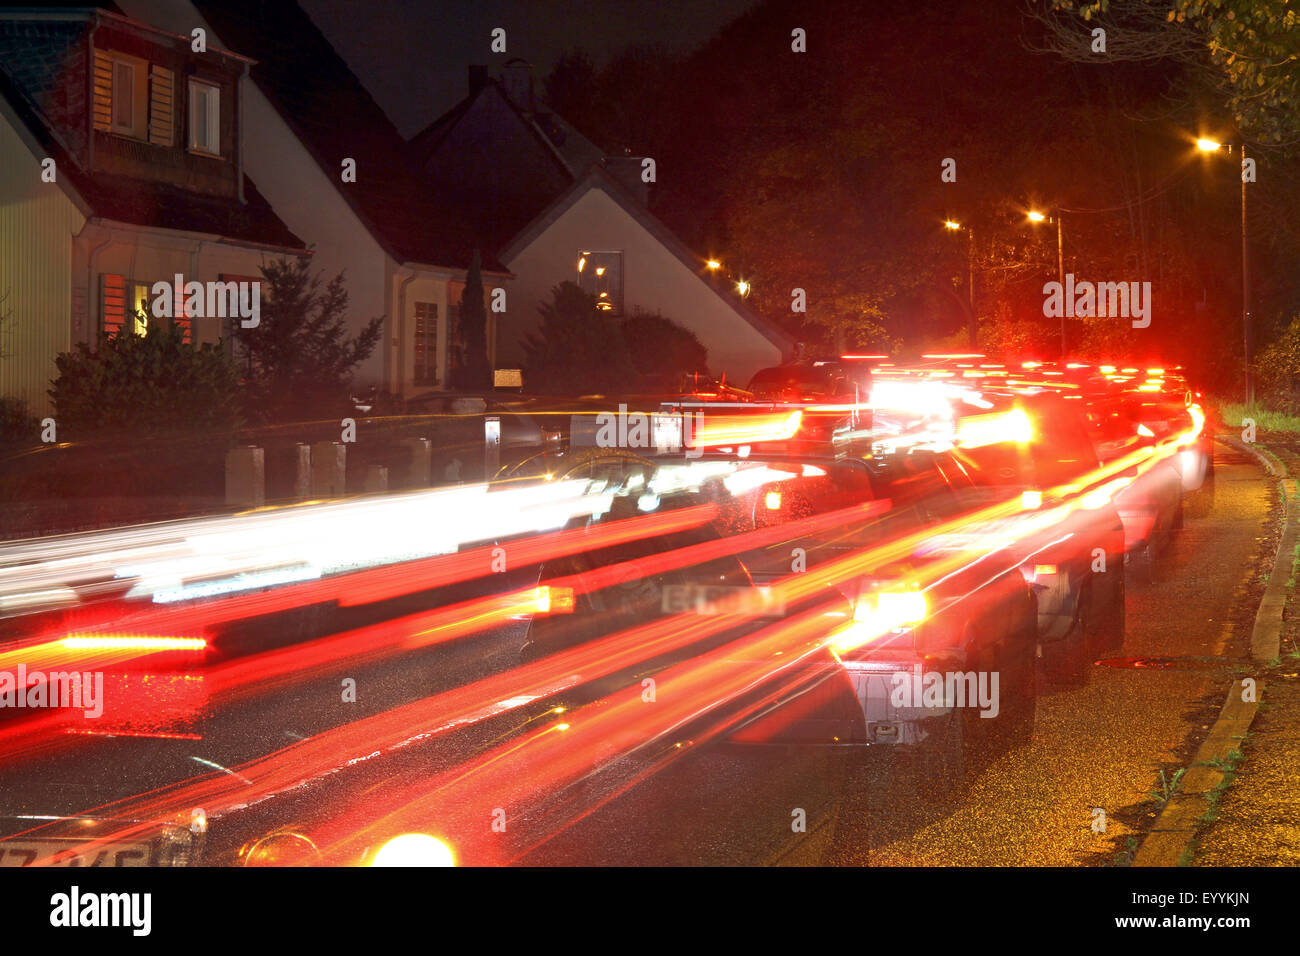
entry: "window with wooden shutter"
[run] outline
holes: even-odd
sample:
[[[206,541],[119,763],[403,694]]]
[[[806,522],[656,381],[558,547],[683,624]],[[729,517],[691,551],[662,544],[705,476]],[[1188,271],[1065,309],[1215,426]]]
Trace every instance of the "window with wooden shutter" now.
[[[151,283],[132,280],[116,274],[100,274],[101,331],[106,335],[122,332],[129,334],[143,335],[147,329],[151,310]]]
[[[101,327],[104,334],[109,335],[120,332],[124,324],[126,313],[126,284],[123,275],[104,274],[100,276],[101,284],[101,310],[102,320]]]
[[[94,129],[107,132],[111,129],[112,119],[112,89],[113,61],[107,52],[96,49],[94,53],[94,70],[93,123]]]
[[[97,129],[140,140],[148,140],[150,103],[149,90],[149,64],[142,59],[113,51],[98,50],[94,51],[95,61],[94,92],[92,107],[93,126]]]
[[[154,145],[170,147],[174,144],[174,74],[170,70],[157,66],[152,66],[151,70],[148,142]]]

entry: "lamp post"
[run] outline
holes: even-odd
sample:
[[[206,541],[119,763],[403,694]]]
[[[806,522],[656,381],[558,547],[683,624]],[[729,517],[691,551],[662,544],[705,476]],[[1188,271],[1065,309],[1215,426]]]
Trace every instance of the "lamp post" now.
[[[1254,391],[1251,367],[1250,342],[1251,336],[1250,291],[1250,280],[1248,246],[1246,177],[1245,173],[1246,157],[1244,140],[1240,145],[1242,171],[1240,200],[1241,222],[1242,317],[1243,348],[1245,387],[1245,402],[1248,407],[1254,403]],[[1223,144],[1207,138],[1199,138],[1196,142],[1198,150],[1207,153],[1213,153],[1223,148]],[[1231,151],[1232,147],[1230,143],[1227,148]]]
[[[956,232],[965,229],[967,236],[967,296],[968,318],[968,335],[969,343],[972,348],[977,347],[978,333],[978,327],[973,295],[973,230],[969,226],[965,227],[960,223],[950,219],[945,221],[944,225],[949,231]]]
[[[1063,260],[1063,238],[1061,213],[1058,209],[1054,217],[1050,217],[1039,211],[1032,210],[1027,213],[1027,218],[1034,223],[1049,221],[1054,218],[1057,229],[1058,263],[1058,279],[1063,295],[1065,290]],[[1067,332],[1065,309],[1062,309],[1061,322],[1061,359],[1064,360],[1068,357]]]

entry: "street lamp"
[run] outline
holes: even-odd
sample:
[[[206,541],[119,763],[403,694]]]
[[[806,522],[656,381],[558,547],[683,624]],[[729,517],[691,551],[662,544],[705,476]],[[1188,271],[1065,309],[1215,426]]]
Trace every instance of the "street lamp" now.
[[[1251,373],[1250,338],[1251,315],[1250,310],[1250,289],[1248,243],[1245,163],[1246,163],[1244,140],[1240,145],[1242,169],[1240,206],[1241,210],[1242,309],[1243,349],[1245,372],[1245,401],[1248,407],[1254,402],[1253,382]],[[1197,149],[1205,153],[1214,153],[1219,151],[1225,144],[1203,137],[1196,140]],[[1229,143],[1228,151],[1233,147]]]
[[[1065,287],[1064,279],[1063,256],[1062,216],[1058,208],[1054,217],[1057,228],[1058,262],[1058,278],[1063,296]],[[1062,360],[1066,359],[1068,354],[1067,340],[1066,311],[1063,307],[1061,311],[1061,356]],[[1027,214],[1027,218],[1034,223],[1038,223],[1051,220],[1046,214],[1035,210],[1030,210]]]
[[[960,222],[949,219],[944,221],[945,228],[951,232],[960,231],[964,228],[967,234],[967,254],[968,334],[969,344],[973,348],[977,345],[978,335],[977,321],[973,296],[973,231],[970,227],[963,227]]]

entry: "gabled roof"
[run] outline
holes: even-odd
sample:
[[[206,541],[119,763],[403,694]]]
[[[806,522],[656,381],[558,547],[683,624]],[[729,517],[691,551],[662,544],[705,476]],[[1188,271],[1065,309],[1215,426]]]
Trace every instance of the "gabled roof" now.
[[[480,96],[498,96],[547,153],[553,156],[560,168],[573,180],[577,180],[591,164],[600,161],[604,155],[603,151],[557,114],[541,109],[530,112],[525,111],[507,94],[500,80],[487,77],[480,88],[472,92],[454,107],[411,138],[409,147],[417,162],[423,164],[438,148],[449,132],[468,112]]]
[[[476,233],[497,250],[605,154],[599,148],[559,116],[542,109],[524,109],[510,96],[501,80],[484,76],[478,88],[410,140],[408,152],[429,188],[437,188],[441,182],[455,187],[467,219],[476,225]],[[509,149],[512,162],[494,173],[483,165]],[[461,124],[477,120],[487,125],[466,128],[459,139],[454,136]],[[472,146],[468,151],[458,151],[451,144]],[[502,116],[511,125],[501,126]]]
[[[84,215],[138,226],[220,236],[225,239],[295,252],[306,251],[305,243],[281,221],[247,176],[244,180],[245,203],[230,197],[210,196],[155,181],[145,181],[87,171],[52,131],[31,99],[0,68],[0,113],[18,132],[38,160],[48,157],[55,159],[56,181]]]
[[[634,220],[680,261],[706,287],[776,346],[785,354],[792,352],[796,340],[782,328],[749,309],[740,297],[700,275],[700,268],[705,260],[693,252],[670,230],[631,195],[629,191],[599,164],[593,164],[573,186],[558,197],[505,246],[499,255],[508,264],[557,221],[590,190],[598,189],[604,192]]]
[[[424,183],[410,166],[405,142],[379,106],[295,0],[191,0],[225,45],[258,61],[249,75],[380,244],[397,261],[466,269],[476,245],[486,245],[452,197],[433,195],[436,184]],[[342,183],[340,174],[345,157],[357,161],[357,182]],[[482,248],[484,270],[506,272],[488,248]]]

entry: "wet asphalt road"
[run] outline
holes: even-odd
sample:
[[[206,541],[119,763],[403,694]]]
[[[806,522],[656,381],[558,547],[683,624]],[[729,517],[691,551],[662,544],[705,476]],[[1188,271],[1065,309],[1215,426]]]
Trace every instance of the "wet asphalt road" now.
[[[1110,664],[1094,667],[1087,687],[1049,690],[1039,698],[1036,727],[1030,744],[991,759],[960,796],[945,802],[928,798],[907,763],[843,750],[716,744],[685,748],[676,761],[620,795],[595,783],[574,793],[571,825],[539,845],[528,836],[525,816],[513,835],[527,864],[620,864],[1061,865],[1109,863],[1129,846],[1129,837],[1155,816],[1148,798],[1161,770],[1181,766],[1218,710],[1262,587],[1258,572],[1271,561],[1273,487],[1255,461],[1219,445],[1212,507],[1204,517],[1189,516],[1150,584],[1129,583],[1126,644]],[[103,739],[65,756],[5,768],[0,777],[6,812],[73,812],[204,773],[212,763],[229,768],[309,735],[515,666],[523,628],[510,626],[464,641],[320,674],[298,684],[206,715],[199,741]],[[476,731],[438,740],[391,761],[368,761],[322,784],[264,804],[229,831],[239,835],[289,823],[309,827],[365,793],[383,793],[392,772],[416,781],[467,758],[530,715],[521,713]],[[369,751],[364,740],[342,745],[330,760],[339,767]],[[345,705],[338,690],[342,676],[357,679],[358,702]],[[1106,812],[1106,832],[1094,833],[1095,807]]]
[[[1050,689],[1040,696],[1032,742],[988,762],[962,795],[946,803],[925,797],[916,774],[906,763],[875,755],[774,749],[767,753],[718,747],[697,755],[601,810],[535,854],[529,862],[556,863],[927,865],[1092,865],[1113,863],[1131,848],[1131,838],[1153,819],[1158,806],[1149,798],[1163,768],[1168,775],[1186,762],[1220,707],[1237,661],[1243,657],[1262,583],[1260,576],[1272,560],[1271,536],[1274,487],[1253,459],[1217,445],[1215,488],[1194,504],[1211,507],[1206,515],[1188,518],[1148,584],[1130,582],[1127,597],[1127,634],[1123,649],[1093,670],[1086,687]],[[1093,832],[1098,808],[1105,814],[1105,832]],[[805,832],[794,832],[799,809],[806,813]]]

